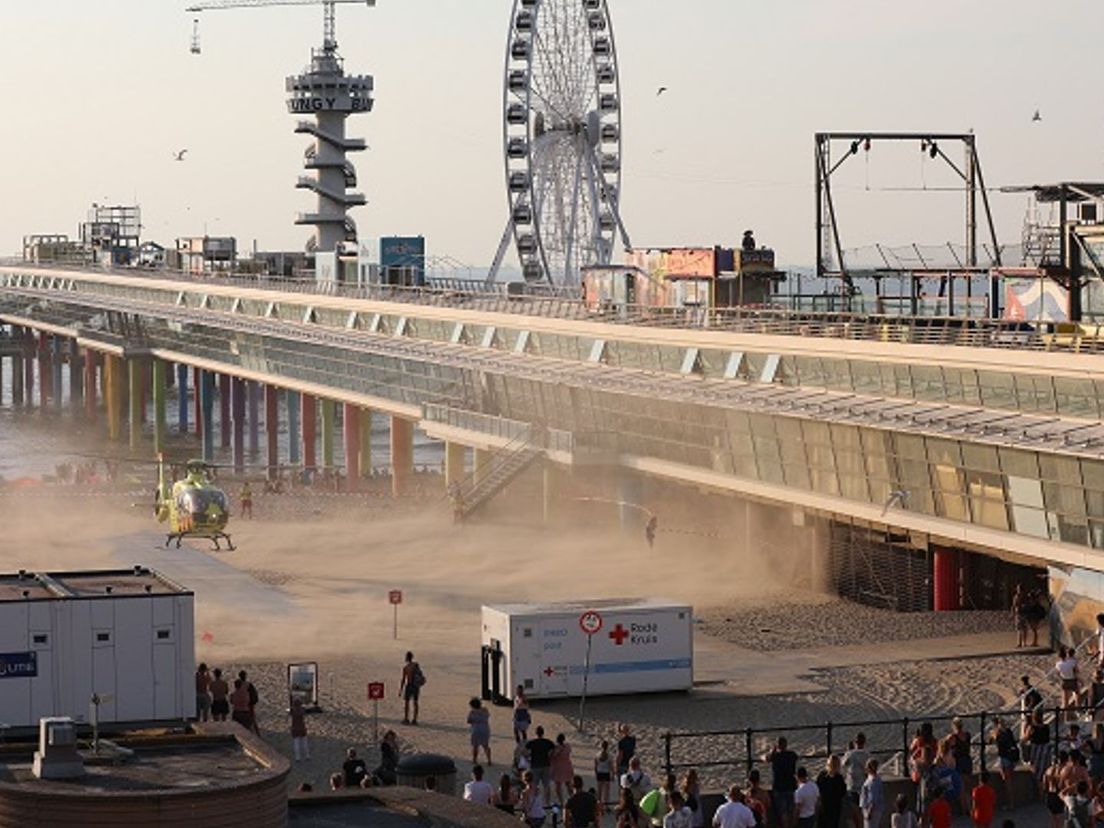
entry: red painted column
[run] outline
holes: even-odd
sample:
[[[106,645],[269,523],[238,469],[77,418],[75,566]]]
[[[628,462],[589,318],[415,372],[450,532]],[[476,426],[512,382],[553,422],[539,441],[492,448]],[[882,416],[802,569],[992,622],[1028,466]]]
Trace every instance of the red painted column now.
[[[96,380],[98,353],[86,347],[84,355],[84,398],[86,419],[90,422],[95,422],[97,415],[97,395]]]
[[[345,462],[346,491],[355,492],[359,490],[360,470],[360,410],[357,406],[346,403],[343,407],[343,431]]]
[[[938,612],[954,611],[961,609],[960,598],[959,554],[957,549],[933,545],[933,609]]]
[[[195,431],[198,438],[202,438],[203,429],[210,426],[203,423],[202,413],[201,394],[201,369],[194,367],[192,368],[193,378],[194,397],[193,410],[193,417],[195,424]]]
[[[278,388],[270,384],[265,384],[264,389],[265,422],[267,464],[267,471],[269,480],[276,480],[279,464],[278,447],[279,416],[278,411]]]
[[[304,393],[301,397],[301,409],[304,469],[312,479],[316,471],[317,462],[316,451],[317,427],[317,401],[314,396]]]
[[[232,427],[231,406],[231,377],[226,374],[220,374],[218,382],[219,388],[220,422],[220,438],[222,448],[228,448],[231,444]]]

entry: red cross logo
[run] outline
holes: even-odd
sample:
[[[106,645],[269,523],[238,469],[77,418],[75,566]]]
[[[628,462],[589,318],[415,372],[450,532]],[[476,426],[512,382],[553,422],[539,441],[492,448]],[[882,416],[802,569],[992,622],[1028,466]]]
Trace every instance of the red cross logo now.
[[[550,678],[556,674],[556,670],[550,666],[543,671],[546,676]]]
[[[610,639],[613,639],[617,646],[621,646],[630,635],[629,631],[625,630],[619,622],[612,631],[608,634]]]

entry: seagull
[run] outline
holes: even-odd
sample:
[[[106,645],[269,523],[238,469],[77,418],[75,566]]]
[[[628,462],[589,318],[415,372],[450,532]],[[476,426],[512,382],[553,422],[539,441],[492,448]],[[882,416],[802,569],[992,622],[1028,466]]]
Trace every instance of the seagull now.
[[[662,95],[669,90],[666,86],[662,86],[657,89],[656,97],[658,97]]]
[[[185,160],[184,156],[189,151],[186,149],[182,149],[174,154],[174,161],[180,162]]]
[[[1032,118],[1032,122],[1040,122],[1042,119],[1040,111],[1036,109]]]
[[[882,511],[882,516],[885,515],[890,507],[895,505],[902,506],[906,504],[909,495],[907,491],[903,490],[895,490],[890,492]]]

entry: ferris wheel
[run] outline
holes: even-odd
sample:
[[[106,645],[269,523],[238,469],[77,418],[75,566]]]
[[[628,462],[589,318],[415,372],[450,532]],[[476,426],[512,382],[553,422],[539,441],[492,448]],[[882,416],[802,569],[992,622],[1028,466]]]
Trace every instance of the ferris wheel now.
[[[611,263],[618,235],[626,247],[631,246],[620,215],[622,160],[621,98],[617,57],[607,0],[514,0],[507,46],[504,83],[503,142],[509,220],[489,278],[493,280],[510,245],[515,247],[526,282],[562,287],[578,286],[583,266]]]

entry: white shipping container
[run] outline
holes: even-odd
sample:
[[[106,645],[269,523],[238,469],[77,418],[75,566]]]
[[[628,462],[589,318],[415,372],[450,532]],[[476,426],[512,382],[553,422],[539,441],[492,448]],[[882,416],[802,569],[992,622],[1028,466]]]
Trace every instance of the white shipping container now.
[[[692,607],[647,598],[582,602],[495,605],[482,608],[482,633],[485,679],[505,697],[513,698],[516,686],[524,686],[527,696],[539,698],[578,696],[582,694],[588,637],[580,625],[580,616],[591,609],[600,614],[603,624],[592,640],[587,695],[626,694],[690,690],[693,685],[693,634]]]
[[[176,722],[195,716],[194,594],[151,570],[138,567],[128,570],[0,575],[0,723],[14,729],[36,729],[41,717],[67,716],[79,722],[89,722],[92,696],[99,696],[98,718],[102,724]]]

